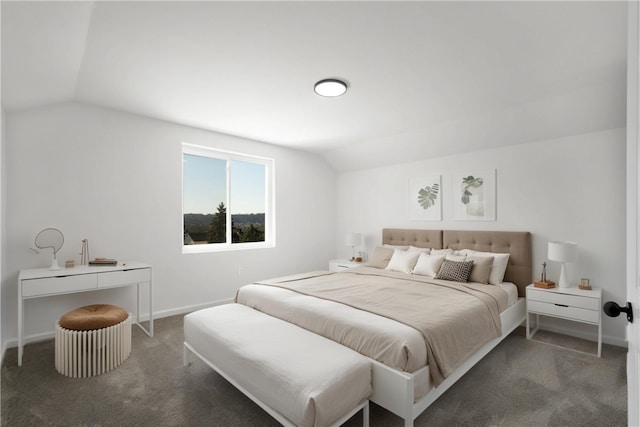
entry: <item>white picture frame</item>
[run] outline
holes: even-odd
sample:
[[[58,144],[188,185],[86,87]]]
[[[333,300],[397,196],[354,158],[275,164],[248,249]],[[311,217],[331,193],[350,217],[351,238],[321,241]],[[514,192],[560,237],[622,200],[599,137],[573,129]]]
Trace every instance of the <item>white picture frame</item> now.
[[[452,182],[453,220],[460,221],[496,221],[496,169],[470,169],[463,171],[452,173]]]
[[[438,221],[442,221],[442,180],[441,175],[433,175],[429,176],[409,178],[408,194],[409,214],[410,219],[415,220]]]

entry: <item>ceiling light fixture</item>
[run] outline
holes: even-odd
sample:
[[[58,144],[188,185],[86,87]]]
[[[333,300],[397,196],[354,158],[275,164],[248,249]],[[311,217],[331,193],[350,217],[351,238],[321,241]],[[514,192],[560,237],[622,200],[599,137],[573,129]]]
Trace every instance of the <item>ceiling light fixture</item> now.
[[[318,95],[326,97],[336,97],[344,94],[347,90],[347,83],[341,80],[337,79],[324,79],[317,82],[314,86],[314,90]]]

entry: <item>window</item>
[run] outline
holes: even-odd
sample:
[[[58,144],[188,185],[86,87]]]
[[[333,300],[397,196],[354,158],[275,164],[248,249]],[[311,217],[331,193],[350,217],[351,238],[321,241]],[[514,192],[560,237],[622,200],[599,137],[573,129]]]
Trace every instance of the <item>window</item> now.
[[[183,253],[201,252],[275,246],[273,188],[273,175],[274,161],[270,159],[223,151],[192,145],[184,143],[182,152],[183,174]]]

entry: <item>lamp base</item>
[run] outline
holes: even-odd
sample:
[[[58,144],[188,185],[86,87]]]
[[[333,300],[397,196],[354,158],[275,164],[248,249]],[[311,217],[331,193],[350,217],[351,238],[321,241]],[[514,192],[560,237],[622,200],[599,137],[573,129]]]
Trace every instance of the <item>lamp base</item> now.
[[[55,271],[60,270],[60,268],[57,262],[57,259],[55,255],[53,255],[52,259],[52,263],[49,269],[50,270]]]
[[[565,263],[562,263],[560,276],[558,286],[561,288],[567,288],[571,287],[570,283],[567,277],[565,266]]]

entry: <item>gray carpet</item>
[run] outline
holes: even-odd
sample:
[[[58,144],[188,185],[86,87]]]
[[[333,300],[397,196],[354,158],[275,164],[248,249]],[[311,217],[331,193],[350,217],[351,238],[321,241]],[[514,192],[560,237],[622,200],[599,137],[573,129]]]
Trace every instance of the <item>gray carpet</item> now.
[[[266,413],[203,363],[196,359],[188,368],[182,367],[182,315],[157,320],[155,324],[155,337],[149,338],[134,326],[132,354],[119,368],[96,377],[84,379],[71,379],[58,374],[54,367],[54,342],[50,341],[26,345],[22,368],[17,367],[17,349],[8,350],[1,372],[1,421],[3,426],[273,426],[279,425]],[[536,341],[526,341],[521,327],[481,361],[416,420],[415,426],[623,426],[627,424],[626,349],[604,345],[601,360],[593,355],[553,345],[572,346],[584,351],[583,342],[539,331]],[[371,426],[402,426],[402,419],[375,405],[371,406]],[[359,426],[362,419],[359,412],[344,425]]]

